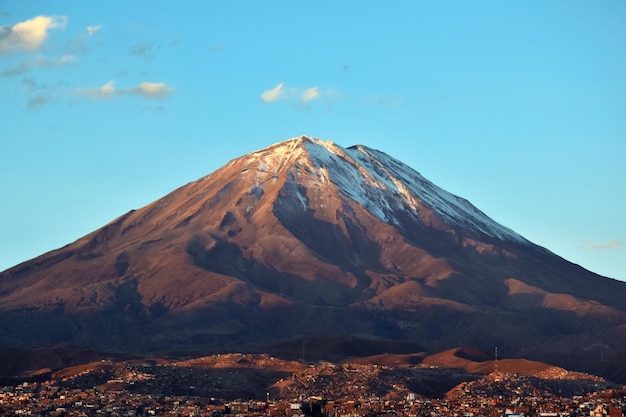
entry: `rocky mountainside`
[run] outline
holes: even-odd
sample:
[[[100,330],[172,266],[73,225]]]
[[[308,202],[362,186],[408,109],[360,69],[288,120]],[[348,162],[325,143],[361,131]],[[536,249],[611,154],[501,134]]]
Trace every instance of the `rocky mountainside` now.
[[[66,246],[0,273],[0,347],[23,347],[64,342],[102,350],[136,352],[167,350],[267,350],[305,338],[322,339],[341,335],[365,339],[417,343],[432,351],[468,344],[490,351],[496,343],[503,354],[528,356],[570,366],[570,359],[581,368],[623,353],[626,342],[626,283],[596,275],[555,255],[489,218],[466,200],[446,192],[403,163],[379,151],[362,146],[343,148],[329,142],[303,136],[291,139],[233,160],[209,175],[184,186],[141,209],[130,211],[98,230]]]

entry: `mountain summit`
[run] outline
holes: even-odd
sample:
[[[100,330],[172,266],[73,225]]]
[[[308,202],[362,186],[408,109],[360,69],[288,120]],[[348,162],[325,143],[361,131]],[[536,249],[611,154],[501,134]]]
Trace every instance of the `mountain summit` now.
[[[566,351],[596,355],[596,349],[619,352],[626,346],[626,283],[596,275],[557,256],[489,218],[469,202],[438,187],[406,165],[384,153],[361,145],[345,148],[303,135],[233,160],[211,174],[182,187],[141,209],[130,211],[100,229],[68,245],[0,273],[0,342],[4,347],[67,342],[94,348],[133,351],[180,348],[223,350],[259,347],[303,337],[344,336],[417,343],[432,351],[465,344],[491,349],[496,343],[504,353],[533,355],[541,358]]]

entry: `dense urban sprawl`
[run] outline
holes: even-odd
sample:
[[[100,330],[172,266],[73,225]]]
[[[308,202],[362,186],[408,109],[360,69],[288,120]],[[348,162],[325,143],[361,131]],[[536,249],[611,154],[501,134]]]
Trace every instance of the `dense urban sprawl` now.
[[[376,365],[319,363],[309,365],[280,361],[267,357],[257,357],[253,360],[244,355],[230,356],[222,362],[216,359],[181,362],[131,362],[117,363],[105,361],[56,373],[46,380],[4,386],[0,393],[0,416],[104,416],[109,417],[132,416],[302,416],[364,416],[387,415],[423,417],[606,417],[623,417],[626,409],[626,389],[590,375],[574,379],[559,374],[535,376],[496,372],[485,375],[466,374],[457,370],[419,367],[396,368]]]

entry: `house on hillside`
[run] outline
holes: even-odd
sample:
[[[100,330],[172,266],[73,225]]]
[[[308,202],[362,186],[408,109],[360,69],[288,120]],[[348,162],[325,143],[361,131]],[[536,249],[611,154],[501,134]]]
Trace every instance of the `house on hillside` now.
[[[607,409],[604,405],[600,404],[599,404],[591,411],[590,416],[591,417],[605,417],[609,414]]]

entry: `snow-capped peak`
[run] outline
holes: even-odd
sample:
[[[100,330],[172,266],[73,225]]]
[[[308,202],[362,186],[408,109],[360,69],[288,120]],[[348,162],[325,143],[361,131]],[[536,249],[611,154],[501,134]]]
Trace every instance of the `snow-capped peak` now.
[[[382,152],[360,145],[344,148],[330,142],[304,136],[290,141],[290,146],[305,147],[309,158],[320,177],[326,177],[346,196],[359,203],[374,216],[385,222],[399,225],[398,210],[417,218],[421,218],[421,213],[428,209],[438,214],[445,223],[495,238],[523,243],[527,243],[526,239],[509,229],[499,224],[487,216],[468,201],[444,190],[432,183],[410,167]]]
[[[466,230],[471,233],[519,243],[529,243],[526,239],[491,219],[465,199],[449,193],[426,179],[415,170],[383,152],[360,145],[344,148],[332,142],[307,136],[297,136],[245,156],[249,165],[256,165],[257,172],[275,176],[280,172],[293,167],[307,168],[308,173],[306,187],[322,187],[329,182],[335,185],[344,196],[358,203],[372,215],[382,221],[397,226],[401,226],[400,217],[410,216],[418,220],[425,221],[430,212],[434,212],[443,223]],[[289,181],[298,181],[292,174]]]

